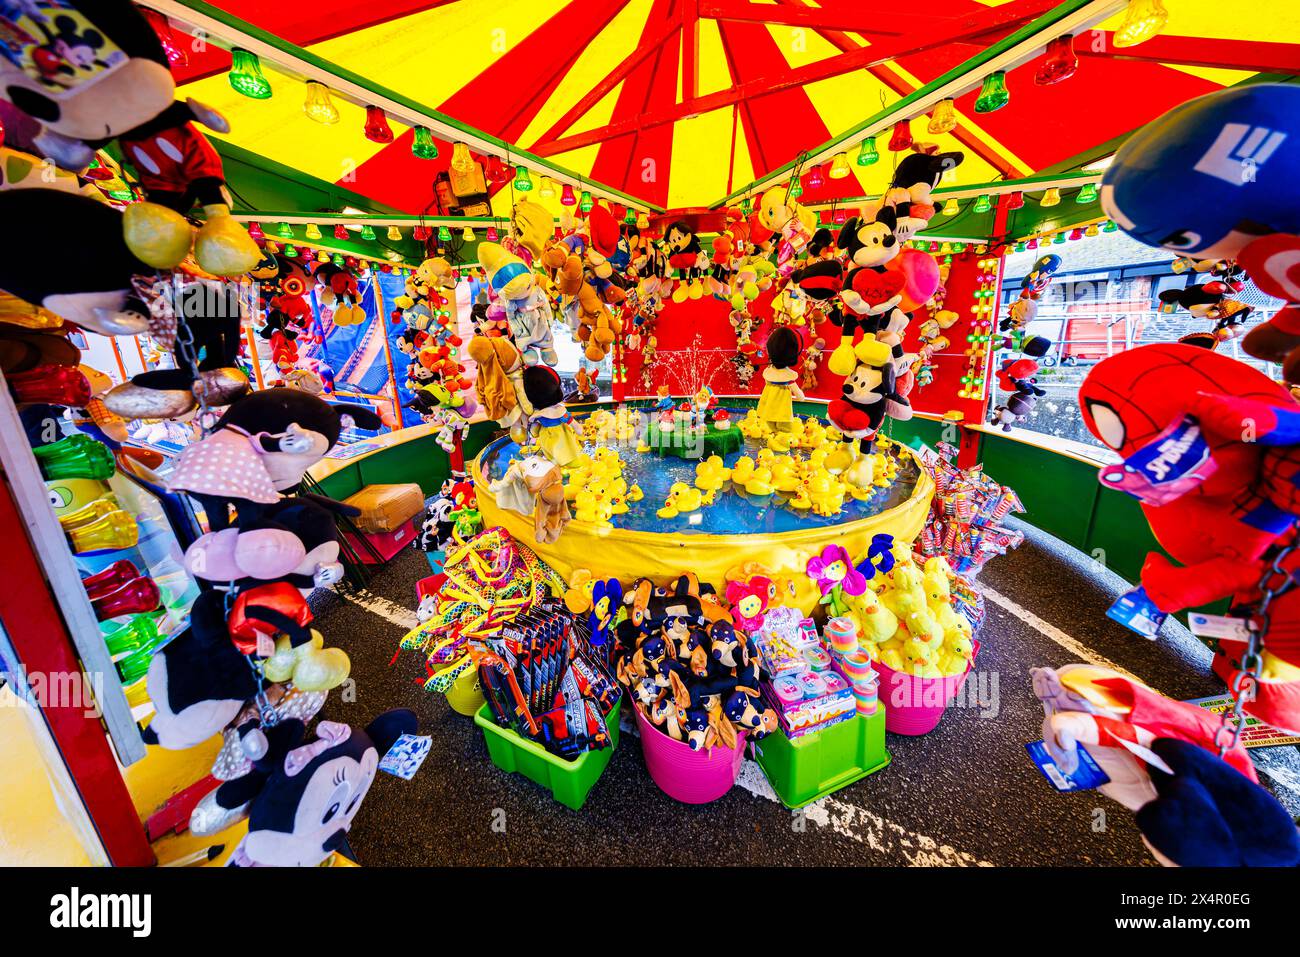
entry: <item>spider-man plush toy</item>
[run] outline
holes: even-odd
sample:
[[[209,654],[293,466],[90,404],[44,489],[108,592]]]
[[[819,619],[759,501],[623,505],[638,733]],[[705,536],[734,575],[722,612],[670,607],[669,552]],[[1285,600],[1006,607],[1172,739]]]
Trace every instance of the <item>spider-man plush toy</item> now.
[[[1126,459],[1122,466],[1104,466],[1100,476],[1103,484],[1124,489],[1139,498],[1154,535],[1179,565],[1156,553],[1148,555],[1140,577],[1148,596],[1162,611],[1173,612],[1230,597],[1243,609],[1252,609],[1260,599],[1259,584],[1276,551],[1294,542],[1300,509],[1300,408],[1285,388],[1244,363],[1194,346],[1171,343],[1142,346],[1104,359],[1088,374],[1079,391],[1080,410],[1090,431]],[[1263,668],[1255,699],[1245,710],[1275,727],[1300,732],[1300,589],[1292,589],[1274,600],[1264,641]],[[1245,641],[1218,638],[1213,669],[1230,684],[1239,667]],[[1283,561],[1284,569],[1300,571],[1299,550]],[[1286,576],[1275,576],[1269,587],[1279,588]]]

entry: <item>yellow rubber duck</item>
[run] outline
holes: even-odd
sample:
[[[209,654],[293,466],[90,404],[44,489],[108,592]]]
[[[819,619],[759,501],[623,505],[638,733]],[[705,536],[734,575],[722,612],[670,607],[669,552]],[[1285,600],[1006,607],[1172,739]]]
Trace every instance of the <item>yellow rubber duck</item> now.
[[[715,492],[721,488],[730,476],[730,470],[726,469],[721,458],[715,454],[697,464],[696,471],[695,486],[704,492]]]
[[[812,505],[812,500],[808,497],[806,487],[801,483],[794,491],[787,503],[792,508],[802,511],[810,509]]]
[[[830,449],[824,459],[824,468],[834,474],[843,473],[853,465],[855,457],[846,445],[842,443],[838,443]]]
[[[742,456],[736,462],[731,471],[731,481],[737,485],[742,486],[752,478],[755,470],[755,463],[753,459],[748,456]]]
[[[790,433],[776,431],[771,433],[767,440],[767,447],[766,451],[770,451],[778,453],[788,453],[794,443]]]
[[[771,495],[774,490],[772,483],[772,471],[766,467],[762,467],[755,470],[752,477],[743,485],[747,494],[758,497]]]
[[[771,471],[771,484],[777,491],[789,493],[798,490],[801,486],[801,481],[794,463],[788,459],[781,459],[774,464]]]
[[[644,493],[637,484],[634,484],[628,488],[626,495],[627,501],[634,503],[640,501],[644,498]]]

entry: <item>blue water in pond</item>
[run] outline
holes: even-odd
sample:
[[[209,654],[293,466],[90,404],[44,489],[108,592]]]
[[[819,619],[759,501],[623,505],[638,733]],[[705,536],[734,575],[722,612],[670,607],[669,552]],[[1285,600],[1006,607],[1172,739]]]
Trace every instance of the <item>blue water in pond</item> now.
[[[662,533],[703,534],[764,534],[838,525],[877,515],[910,499],[919,477],[919,469],[910,455],[903,456],[895,483],[862,502],[846,497],[843,509],[835,516],[825,517],[791,508],[779,493],[755,499],[728,481],[715,496],[715,503],[696,512],[662,520],[655,514],[663,505],[671,485],[678,481],[693,486],[698,461],[636,453],[636,442],[617,447],[624,465],[623,476],[629,486],[639,485],[644,494],[642,501],[629,503],[629,511],[611,519],[616,528]],[[493,441],[481,454],[482,471],[491,481],[501,478],[520,447],[507,436]],[[754,457],[764,444],[746,439],[743,450],[724,456],[724,462],[729,468],[743,455]],[[747,410],[728,410],[736,422]],[[794,449],[789,455],[806,459],[807,451]],[[585,442],[582,449],[589,454],[599,446]]]

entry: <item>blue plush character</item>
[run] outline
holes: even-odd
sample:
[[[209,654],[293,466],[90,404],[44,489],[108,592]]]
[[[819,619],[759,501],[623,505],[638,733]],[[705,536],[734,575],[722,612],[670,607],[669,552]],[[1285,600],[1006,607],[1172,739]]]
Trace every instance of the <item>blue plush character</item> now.
[[[1300,836],[1290,815],[1270,793],[1209,751],[1185,741],[1161,737],[1150,746],[1173,773],[1167,774],[1152,765],[1147,769],[1158,796],[1136,811],[1136,820],[1145,841],[1162,863],[1180,866],[1249,866],[1294,867],[1300,865]]]
[[[1262,292],[1287,303],[1269,321],[1256,327],[1242,341],[1243,349],[1257,359],[1281,363],[1287,382],[1300,382],[1300,235],[1300,191],[1294,187],[1300,176],[1300,86],[1276,84],[1257,84],[1227,89],[1185,102],[1133,134],[1117,152],[1103,179],[1101,197],[1104,211],[1126,232],[1144,243],[1200,259],[1235,259]]]
[[[623,592],[621,584],[617,579],[595,582],[592,595],[592,610],[589,615],[589,625],[591,633],[590,643],[594,646],[601,646],[605,645],[622,602]]]

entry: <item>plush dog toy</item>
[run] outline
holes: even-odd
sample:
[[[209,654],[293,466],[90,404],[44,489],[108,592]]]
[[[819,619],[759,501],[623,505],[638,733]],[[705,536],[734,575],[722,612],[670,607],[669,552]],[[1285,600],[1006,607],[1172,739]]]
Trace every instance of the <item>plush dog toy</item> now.
[[[1223,355],[1183,344],[1151,344],[1119,354],[1097,363],[1078,390],[1083,420],[1093,434],[1125,458],[1121,466],[1103,466],[1100,481],[1138,496],[1156,538],[1180,566],[1157,553],[1149,554],[1142,570],[1142,585],[1156,606],[1167,613],[1231,597],[1245,611],[1259,603],[1259,586],[1277,550],[1293,542],[1300,503],[1293,478],[1300,469],[1300,411],[1287,390],[1253,368]],[[1293,731],[1300,728],[1300,593],[1291,588],[1271,603],[1269,631],[1264,638],[1263,673],[1246,711],[1272,725]],[[1243,642],[1219,638],[1214,670],[1231,683],[1239,668]],[[1282,565],[1288,570],[1300,564],[1294,556]]]

